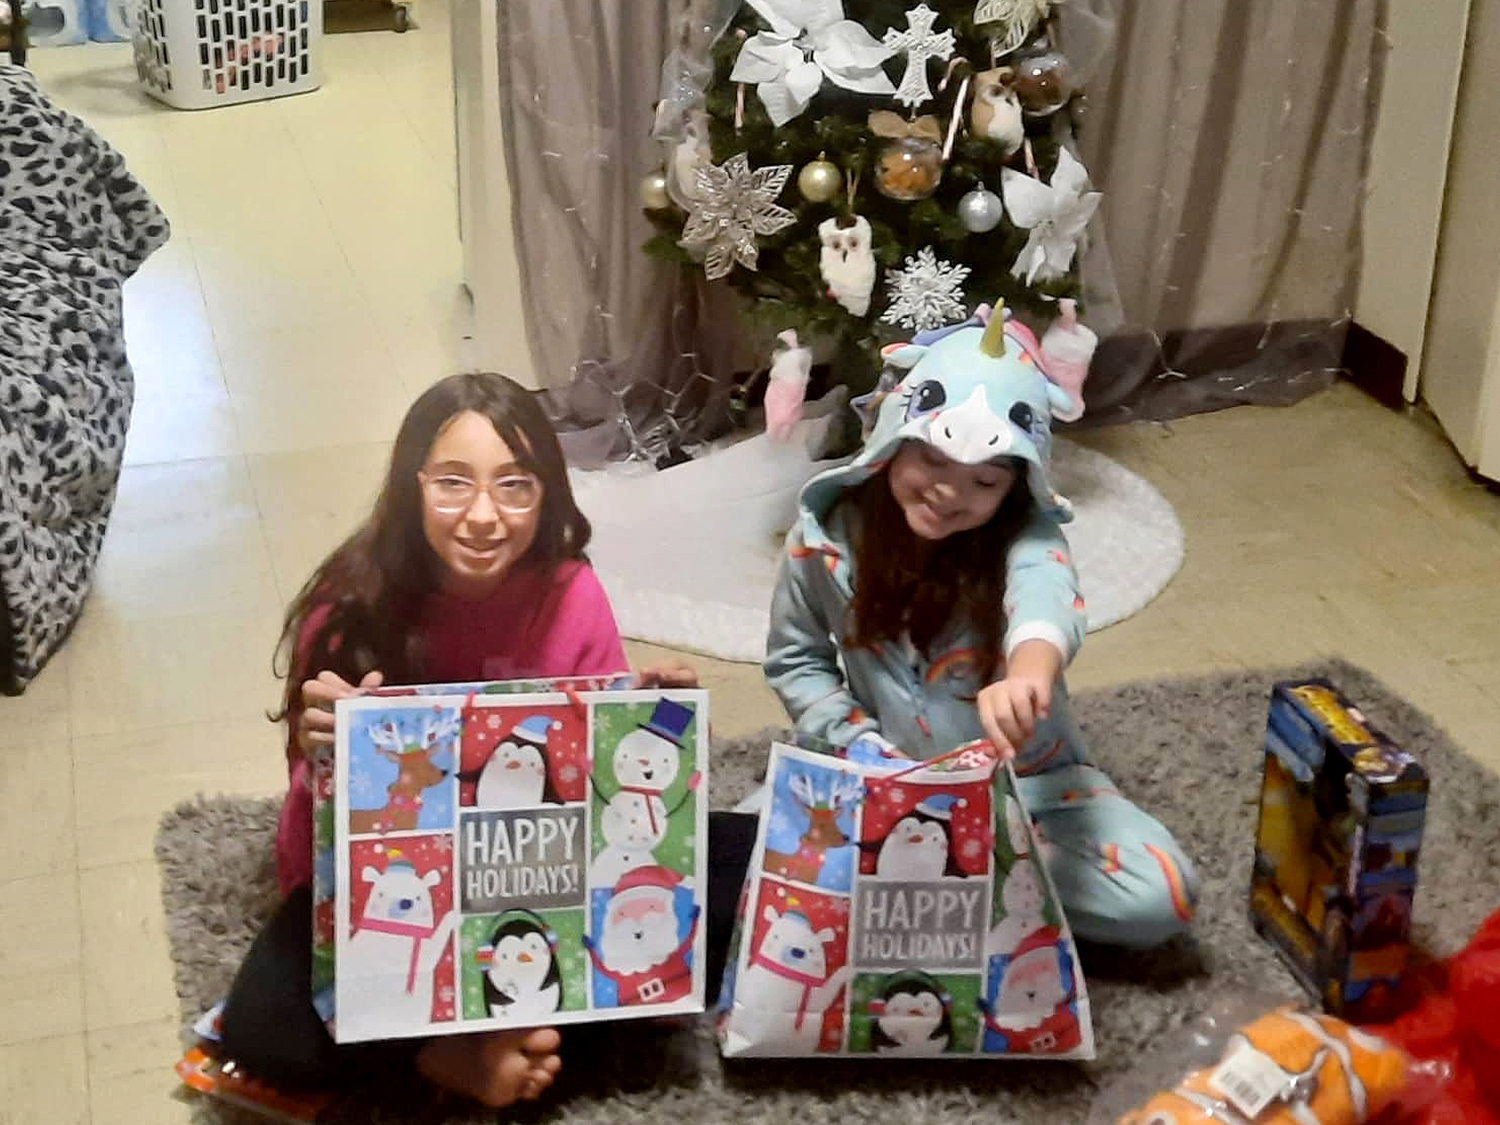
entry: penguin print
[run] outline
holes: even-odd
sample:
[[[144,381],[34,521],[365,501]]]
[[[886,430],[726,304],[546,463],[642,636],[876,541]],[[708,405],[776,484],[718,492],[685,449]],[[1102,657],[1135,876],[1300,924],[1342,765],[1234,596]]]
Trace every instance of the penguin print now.
[[[881,997],[870,1004],[870,1011],[874,1018],[870,1041],[876,1053],[886,1055],[917,1056],[940,1054],[948,1049],[952,1038],[951,998],[932,977],[923,972],[909,971],[893,975],[883,988]]]
[[[478,950],[477,958],[484,970],[483,987],[485,1007],[492,1018],[523,1022],[542,1018],[560,1009],[563,1002],[563,989],[556,953],[556,935],[541,917],[529,910],[515,909],[504,914],[489,942]]]

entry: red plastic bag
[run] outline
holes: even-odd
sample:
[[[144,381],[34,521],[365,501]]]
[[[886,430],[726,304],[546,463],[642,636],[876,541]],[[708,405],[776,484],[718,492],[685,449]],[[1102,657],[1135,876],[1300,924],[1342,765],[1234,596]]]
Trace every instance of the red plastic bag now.
[[[1411,1005],[1399,1019],[1372,1028],[1388,1040],[1403,1047],[1412,1056],[1445,1063],[1451,1074],[1436,1100],[1412,1120],[1423,1125],[1500,1125],[1500,1017],[1500,909],[1484,921],[1466,948],[1446,961],[1432,962],[1410,974],[1404,999]]]

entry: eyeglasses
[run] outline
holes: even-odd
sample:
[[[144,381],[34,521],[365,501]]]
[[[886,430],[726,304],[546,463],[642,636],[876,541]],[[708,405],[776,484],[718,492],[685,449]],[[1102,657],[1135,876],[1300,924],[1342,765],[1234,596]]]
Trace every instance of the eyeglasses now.
[[[418,476],[429,502],[434,510],[449,515],[468,512],[477,497],[481,486],[471,479],[453,474],[429,475],[419,470]],[[497,510],[510,514],[524,514],[533,510],[541,500],[542,490],[540,482],[533,476],[526,474],[511,474],[492,481],[486,489]]]

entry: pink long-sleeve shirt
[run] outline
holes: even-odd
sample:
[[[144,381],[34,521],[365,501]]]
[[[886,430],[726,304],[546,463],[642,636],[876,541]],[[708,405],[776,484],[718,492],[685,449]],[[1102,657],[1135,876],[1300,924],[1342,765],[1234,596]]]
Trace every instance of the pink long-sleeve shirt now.
[[[417,621],[427,650],[424,681],[434,683],[611,675],[629,668],[609,601],[593,570],[584,562],[567,562],[558,567],[549,583],[536,568],[526,567],[511,573],[491,597],[479,603],[441,594],[428,595]],[[280,815],[276,845],[279,881],[284,894],[312,879],[312,803],[310,766],[294,742],[298,712],[288,715],[288,792]],[[308,614],[298,644],[304,649],[328,615],[321,607]]]

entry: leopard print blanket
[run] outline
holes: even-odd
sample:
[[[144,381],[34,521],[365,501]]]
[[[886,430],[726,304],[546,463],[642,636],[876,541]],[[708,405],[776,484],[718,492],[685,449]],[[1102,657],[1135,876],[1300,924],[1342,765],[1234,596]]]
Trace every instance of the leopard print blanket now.
[[[84,123],[53,106],[27,70],[0,63],[0,691],[19,694],[66,637],[87,593],[118,482],[133,396],[133,380],[123,336],[122,285],[169,236],[168,221],[144,189],[127,171],[123,159]]]

